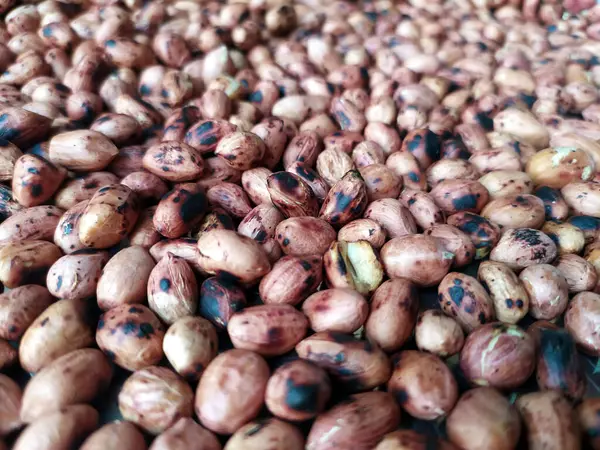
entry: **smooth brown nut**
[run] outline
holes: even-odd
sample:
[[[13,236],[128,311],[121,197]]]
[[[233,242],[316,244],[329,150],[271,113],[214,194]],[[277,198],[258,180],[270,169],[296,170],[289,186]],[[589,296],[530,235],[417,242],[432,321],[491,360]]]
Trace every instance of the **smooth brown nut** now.
[[[361,327],[367,318],[369,308],[367,303],[363,296],[353,290],[336,288],[337,289],[327,289],[316,293],[307,298],[302,305],[302,311],[308,319],[309,323],[311,329],[317,332],[324,331],[335,331],[345,333],[352,333]]]
[[[109,259],[109,252],[92,249],[83,249],[60,258],[49,268],[46,283],[51,294],[61,299],[81,299],[89,297],[95,294],[98,281],[103,267]]]
[[[406,278],[420,286],[432,286],[440,282],[443,277],[447,274],[453,260],[454,255],[446,251],[441,242],[432,236],[418,235],[414,234],[395,238],[387,242],[381,249],[381,258],[388,276],[392,278]]]
[[[576,182],[570,183],[561,189],[561,193],[567,205],[571,208],[574,215],[585,215],[595,217],[600,217],[600,190],[595,182]]]
[[[499,227],[487,219],[479,215],[468,212],[462,212],[452,215],[447,218],[447,224],[454,226],[466,234],[472,241],[475,248],[475,258],[476,260],[485,258],[490,252],[493,247],[497,244],[500,238],[500,232]]]
[[[566,220],[569,214],[569,208],[562,196],[559,190],[548,186],[540,186],[532,193],[544,202],[546,217],[547,220]]]
[[[274,450],[304,450],[304,437],[298,428],[286,422],[273,418],[269,418],[251,422],[243,426],[234,433],[225,445],[224,450],[260,450],[268,446]]]
[[[481,284],[489,294],[493,302],[496,316],[501,322],[515,324],[525,316],[529,310],[529,296],[521,282],[514,272],[506,265],[502,263],[490,261],[485,261],[480,264],[478,271],[477,276]]]
[[[435,438],[428,434],[420,434],[413,430],[399,430],[386,434],[376,447],[372,450],[426,450],[428,445],[435,445],[438,450],[457,450],[457,447],[450,443],[441,439]]]
[[[139,215],[139,203],[136,195],[126,186],[120,184],[106,185],[99,189],[90,200],[79,221],[79,239],[85,246],[95,248],[107,248],[116,244],[133,229]]]
[[[147,446],[143,434],[131,422],[122,421],[108,423],[90,435],[83,443],[79,450],[101,450],[106,447],[113,448],[118,448],[122,450],[147,450]]]
[[[317,158],[316,165],[316,169],[318,173],[325,181],[329,186],[333,186],[336,182],[340,181],[347,172],[354,169],[354,164],[350,156],[342,150],[331,148],[321,152]]]
[[[18,340],[32,323],[54,300],[46,288],[38,285],[25,285],[10,290],[10,291],[0,295],[0,338],[8,340]]]
[[[199,300],[199,311],[200,315],[207,319],[213,324],[221,329],[226,328],[229,321],[233,314],[243,309],[246,305],[246,296],[242,288],[230,280],[214,277],[206,279],[201,286]]]
[[[460,366],[467,379],[473,384],[483,386],[489,386],[501,389],[513,389],[523,384],[531,375],[535,368],[535,347],[534,340],[523,330],[515,325],[508,325],[498,322],[486,324],[476,329],[466,337],[464,346],[460,354]]]
[[[440,241],[446,250],[455,256],[451,267],[461,267],[471,263],[476,254],[475,247],[469,236],[456,227],[451,225],[447,225],[443,223],[437,223],[424,230],[424,235],[432,236]]]
[[[367,192],[365,183],[360,173],[355,170],[350,170],[338,181],[331,187],[324,201],[318,216],[332,225],[337,226],[344,225],[361,216],[367,205]]]
[[[481,174],[486,174],[495,170],[512,170],[517,171],[521,170],[521,162],[519,154],[511,148],[497,148],[478,151],[470,157],[468,161],[476,167]]]
[[[294,217],[281,221],[276,228],[276,239],[285,254],[298,256],[316,254],[323,255],[334,240],[336,236],[335,230],[324,219],[309,217]]]
[[[131,173],[121,180],[121,184],[129,187],[132,191],[136,193],[142,202],[147,202],[154,203],[160,200],[162,196],[168,192],[168,187],[166,183],[157,176],[151,173],[144,171]]]
[[[227,213],[236,218],[243,218],[252,210],[252,206],[248,197],[242,188],[235,183],[222,182],[216,184],[208,189],[206,196],[210,205],[222,208]]]
[[[600,295],[592,292],[583,292],[574,296],[571,300],[566,311],[564,318],[564,323],[565,327],[573,337],[578,345],[585,353],[596,356],[600,354],[600,340],[595,332],[596,328],[600,322]]]
[[[18,353],[17,349],[12,346],[9,342],[3,339],[0,339],[0,370],[3,371],[9,368],[15,364],[18,360]]]
[[[596,398],[587,398],[581,403],[577,409],[577,412],[580,428],[584,437],[584,441],[590,445],[593,450],[597,450],[600,445],[599,438],[595,431],[598,426],[598,411],[600,408],[599,400]]]
[[[193,183],[183,183],[178,185],[162,197],[155,211],[153,218],[154,228],[162,235],[168,238],[176,238],[181,237],[196,227],[204,217],[208,207],[207,197],[203,189],[200,185]]]
[[[311,188],[299,177],[292,173],[283,171],[274,173],[268,176],[267,181],[267,189],[270,199],[273,204],[286,218],[302,216],[316,216],[318,211],[318,201]]]
[[[25,241],[10,241],[4,244],[0,245],[0,281],[7,287],[11,289],[26,284],[45,284],[44,280],[49,269],[56,260],[62,256],[59,248],[55,245],[46,241],[34,240],[27,240]]]
[[[370,313],[365,324],[366,335],[369,340],[375,343],[388,353],[398,350],[409,338],[415,325],[418,311],[418,292],[416,286],[406,279],[400,278],[386,281],[376,290],[371,299]]]
[[[276,262],[269,273],[264,276],[259,285],[259,291],[262,301],[267,304],[276,303],[286,303],[295,306],[304,300],[314,292],[322,282],[323,264],[323,260],[320,255],[294,256],[285,256]]]
[[[233,349],[220,354],[209,365],[201,378],[196,391],[195,404],[195,411],[202,424],[210,430],[220,434],[232,434],[244,424],[255,418],[258,414],[263,404],[265,391],[269,376],[269,367],[263,358],[254,352],[238,349]]]
[[[556,330],[541,328],[539,332],[539,346],[537,360],[536,380],[541,390],[559,390],[571,400],[580,401],[586,391],[586,380],[574,338],[565,330]]]
[[[180,419],[172,426],[155,438],[152,443],[150,450],[184,450],[190,448],[196,447],[200,450],[221,450],[222,448],[217,438],[213,433],[196,423],[192,418],[185,417]]]
[[[30,423],[50,413],[61,410],[67,406],[82,403],[88,403],[93,400],[109,386],[112,378],[112,368],[104,354],[96,349],[80,349],[66,354],[53,361],[36,374],[27,384],[23,392],[20,416],[25,423]]]
[[[534,264],[542,264],[552,262],[557,255],[557,249],[556,245],[547,235],[540,231],[528,228],[518,228],[509,230],[503,234],[497,245],[493,249],[490,254],[490,260],[504,263],[514,270],[519,270]]]
[[[477,180],[487,189],[492,200],[502,197],[521,194],[531,194],[534,186],[532,181],[526,173],[520,171],[506,170],[498,170],[494,169]]]
[[[269,169],[262,167],[257,167],[243,172],[241,178],[241,184],[246,194],[255,205],[258,205],[271,202],[271,198],[268,191],[267,180],[272,173]]]
[[[390,394],[383,392],[368,392],[353,395],[345,402],[339,404],[323,414],[319,415],[313,424],[308,435],[306,448],[312,450],[330,450],[336,448],[351,448],[355,450],[371,450],[383,436],[397,427],[400,421],[400,408]]]
[[[382,283],[384,274],[383,267],[373,247],[366,241],[351,242],[339,241],[333,241],[325,255],[324,254],[323,262],[326,278],[329,286],[335,288],[347,288],[352,289],[363,295],[368,295],[376,289]]]
[[[460,179],[454,180],[446,180],[439,183],[431,190],[430,195],[443,212],[450,215],[460,212],[468,212],[479,213],[488,202],[489,196],[487,189],[480,183],[476,181]]]
[[[429,352],[441,357],[447,357],[456,354],[462,349],[464,342],[464,335],[462,329],[456,320],[451,317],[444,315],[440,310],[426,310],[419,315],[416,322],[415,333],[415,338],[417,346],[420,350]]]
[[[20,148],[26,148],[45,139],[52,125],[52,120],[46,117],[19,107],[7,107],[3,109],[3,120],[0,129],[0,133],[4,139],[10,142]]]
[[[391,239],[407,235],[415,234],[417,231],[417,226],[414,218],[410,212],[399,200],[386,198],[373,201],[368,206],[364,214],[364,218],[371,219],[381,225]]]
[[[201,268],[210,274],[227,275],[243,283],[253,283],[270,271],[271,266],[264,250],[257,241],[230,230],[213,230],[201,235],[197,244],[200,254],[198,262]]]
[[[359,171],[364,180],[369,201],[372,201],[383,198],[397,198],[400,193],[402,186],[402,178],[399,178],[393,171],[383,164],[373,164],[359,169]]]
[[[43,204],[51,198],[57,190],[64,179],[66,174],[65,169],[40,156],[33,154],[25,154],[16,161],[12,178],[12,188],[14,199],[20,204],[27,207],[37,206]]]
[[[23,423],[20,417],[20,412],[22,404],[22,391],[18,384],[6,375],[0,374],[0,393],[2,396],[3,401],[0,405],[0,436],[3,437],[22,427]]]
[[[123,304],[110,309],[100,316],[96,331],[96,341],[100,349],[106,354],[109,359],[119,366],[131,371],[138,370],[158,363],[163,358],[162,343],[165,331],[163,325],[150,309],[142,305],[133,305]]]
[[[441,141],[439,136],[427,128],[422,128],[411,131],[407,134],[402,143],[401,151],[406,152],[410,152],[417,160],[421,168],[425,170],[439,159],[441,150]]]
[[[490,322],[494,320],[495,316],[493,303],[488,294],[483,287],[475,278],[461,273],[452,272],[447,274],[438,286],[438,300],[442,310],[449,316],[453,316],[465,331],[469,332],[481,325]]]
[[[447,433],[450,441],[460,448],[467,450],[511,450],[516,448],[521,432],[521,423],[519,415],[515,407],[509,402],[507,398],[495,389],[486,387],[482,387],[469,390],[461,396],[454,409],[447,418]]]
[[[545,233],[556,243],[559,256],[560,255],[564,255],[580,253],[583,249],[585,245],[585,235],[583,231],[571,223],[565,222],[563,223],[552,221],[545,222],[541,229]]]
[[[149,249],[149,251],[154,260],[158,262],[169,252],[176,256],[183,258],[196,272],[204,275],[206,274],[199,264],[200,253],[197,244],[197,240],[189,238],[183,238],[179,239],[175,239],[159,241]]]
[[[163,350],[171,365],[178,374],[189,380],[195,381],[199,379],[205,369],[212,359],[216,358],[218,346],[218,340],[215,328],[210,322],[200,317],[183,317],[172,324],[168,329],[164,337],[163,344]]]
[[[146,288],[150,274],[156,264],[147,249],[140,246],[131,246],[121,250],[107,262],[102,271],[96,289],[96,296],[99,307],[105,311],[119,305],[143,303],[146,297]]]
[[[255,134],[248,132],[236,131],[222,137],[219,141],[215,150],[215,154],[222,159],[231,167],[238,170],[246,170],[250,169],[258,163],[263,157],[265,153],[265,145],[261,138]]]
[[[56,205],[64,209],[68,209],[74,206],[84,200],[90,200],[98,189],[106,185],[119,183],[119,179],[115,174],[108,172],[92,172],[76,178],[67,182],[55,195],[55,201]]]
[[[233,345],[237,348],[254,351],[264,356],[272,356],[284,354],[293,348],[305,336],[309,322],[306,317],[290,305],[284,304],[267,304],[246,308],[234,314],[228,322],[227,329]]]
[[[184,143],[196,149],[202,154],[213,152],[217,147],[219,141],[225,136],[236,131],[236,126],[224,120],[216,119],[200,121],[191,126],[185,135],[184,139]]]
[[[72,405],[61,410],[44,416],[40,418],[28,426],[19,436],[13,447],[16,450],[42,450],[46,448],[50,448],[63,449],[75,446],[97,427],[99,416],[97,411],[89,405]]]
[[[566,254],[558,257],[554,264],[566,279],[570,293],[577,293],[585,291],[593,291],[598,281],[598,276],[593,264],[578,255],[572,254]]]
[[[370,390],[385,383],[389,379],[391,371],[390,362],[385,354],[377,345],[370,342],[355,339],[352,335],[335,332],[318,332],[297,343],[296,350],[300,358],[313,362],[327,371],[335,381],[349,391],[354,392]],[[339,358],[340,351],[344,358]]]
[[[72,351],[90,346],[93,342],[93,330],[90,322],[91,306],[88,301],[79,300],[62,300],[52,304],[33,321],[22,337],[19,348],[19,360],[22,367],[29,372],[36,372],[60,357]]]
[[[191,268],[185,260],[168,252],[153,268],[148,278],[147,293],[148,304],[151,310],[165,323],[170,325],[182,317],[193,315],[197,309],[198,289],[195,276]]]
[[[349,223],[341,228],[338,233],[338,240],[342,241],[351,242],[366,241],[370,243],[373,248],[378,249],[385,243],[386,238],[386,234],[382,226],[372,219],[358,219]]]
[[[526,172],[535,184],[560,189],[572,182],[587,181],[591,179],[594,175],[594,163],[590,156],[584,150],[573,147],[559,147],[555,148],[547,148],[536,153],[528,162],[526,166]]]
[[[125,419],[132,422],[151,434],[159,434],[171,426],[179,419],[183,417],[191,417],[193,413],[193,392],[189,385],[175,373],[164,367],[151,366],[134,372],[124,383],[118,397],[119,410]]]
[[[95,131],[85,130],[77,130],[59,134],[52,138],[49,145],[49,157],[52,162],[74,171],[96,171],[101,170],[107,166],[115,157],[119,152],[116,146],[104,135]]]
[[[551,320],[557,317],[565,311],[569,300],[568,289],[568,284],[562,272],[557,268],[548,264],[535,264],[526,268],[520,273],[519,277],[524,287],[528,294],[530,302],[529,312],[534,318],[539,319]]]
[[[515,228],[529,228],[540,229],[545,220],[545,212],[544,205],[541,199],[533,195],[525,194],[520,194],[497,198],[491,201],[485,206],[481,212],[481,216],[498,225],[501,230]]]
[[[517,399],[516,405],[523,420],[527,434],[528,447],[534,450],[546,449],[551,450],[557,450],[561,448],[580,449],[580,437],[575,415],[571,405],[559,391],[544,391],[525,394]]]
[[[478,180],[481,175],[475,167],[467,161],[462,159],[442,159],[428,168],[427,173],[427,182],[433,187],[446,180],[457,179],[469,180],[473,181]]]
[[[201,153],[194,148],[182,142],[170,141],[166,141],[154,145],[147,149],[143,157],[143,168],[162,179],[173,182],[191,181],[197,179],[203,174],[204,168],[204,164]]]
[[[407,350],[396,354],[392,358],[393,368],[391,377],[387,384],[387,391],[394,395],[401,407],[414,417],[426,420],[433,420],[447,415],[453,408],[458,398],[458,387],[455,379],[451,371],[439,357],[428,353],[411,350]]]
[[[97,117],[90,126],[90,130],[98,132],[103,134],[117,145],[126,145],[126,144],[136,140],[141,133],[141,128],[139,124],[134,118],[124,114],[104,113]]]
[[[299,162],[305,164],[310,167],[316,163],[317,157],[323,148],[322,142],[318,135],[313,131],[305,131],[299,133],[291,139],[283,154],[283,164],[285,169],[286,169],[295,162]]]
[[[408,209],[414,218],[417,225],[424,229],[434,226],[436,224],[444,223],[445,219],[443,212],[440,209],[429,194],[424,192],[405,188],[399,198],[400,202]]]
[[[331,395],[331,383],[327,374],[323,369],[307,361],[299,359],[284,364],[276,369],[268,381],[265,396],[265,403],[270,412],[279,418],[292,421],[301,421],[311,419],[323,411]]]

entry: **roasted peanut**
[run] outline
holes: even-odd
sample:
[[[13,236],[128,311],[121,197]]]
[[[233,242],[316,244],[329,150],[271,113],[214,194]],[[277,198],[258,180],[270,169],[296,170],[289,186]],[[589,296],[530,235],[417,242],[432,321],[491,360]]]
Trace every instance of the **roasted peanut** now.
[[[462,349],[464,342],[464,334],[461,327],[456,320],[451,317],[444,315],[440,310],[426,310],[418,316],[415,329],[415,338],[417,346],[420,350],[429,352],[441,357],[451,356],[457,353]]]
[[[568,301],[568,284],[564,276],[559,269],[548,264],[535,264],[527,267],[520,273],[519,277],[529,297],[529,312],[535,319],[542,319],[551,320],[557,317],[565,311]]]

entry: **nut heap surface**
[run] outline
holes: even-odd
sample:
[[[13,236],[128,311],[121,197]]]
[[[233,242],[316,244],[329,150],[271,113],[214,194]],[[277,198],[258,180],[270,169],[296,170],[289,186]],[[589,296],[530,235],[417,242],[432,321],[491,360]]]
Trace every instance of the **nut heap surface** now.
[[[591,377],[600,353],[600,4],[587,0],[0,0],[0,289],[0,450],[430,450],[600,450],[600,392]]]

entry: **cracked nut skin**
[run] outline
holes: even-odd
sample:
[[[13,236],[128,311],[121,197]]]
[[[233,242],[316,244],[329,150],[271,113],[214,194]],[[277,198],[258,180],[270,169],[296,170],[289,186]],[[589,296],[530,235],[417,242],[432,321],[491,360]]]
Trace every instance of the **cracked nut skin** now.
[[[106,311],[99,319],[96,332],[96,341],[99,347],[107,356],[114,363],[128,370],[133,371],[157,364],[163,357],[162,345],[165,331],[163,325],[150,309],[142,305],[130,305],[124,304]]]
[[[509,266],[512,270],[518,271],[534,264],[546,264],[552,262],[556,257],[558,253],[557,246],[551,238],[541,231],[529,228],[517,228],[509,230],[503,234],[497,245],[493,249],[490,253],[490,260],[503,263]]]
[[[292,421],[302,421],[312,419],[325,410],[327,404],[330,398],[332,389],[331,382],[327,374],[323,369],[308,361],[299,359],[284,364],[276,369],[268,381],[265,396],[265,403],[270,412],[281,419]]]
[[[223,450],[215,434],[198,424],[191,417],[182,417],[176,423],[162,433],[153,440],[150,450],[185,450],[191,448],[198,448],[198,450]]]
[[[416,285],[407,279],[399,278],[386,281],[377,288],[370,300],[370,312],[365,324],[365,330],[367,338],[378,345],[387,353],[398,351],[410,337],[416,322],[419,305],[419,293]]]
[[[123,418],[139,426],[144,430],[152,434],[156,435],[166,430],[182,417],[191,417],[193,413],[194,394],[189,385],[181,378],[169,369],[163,367],[149,366],[133,373],[124,383],[118,397],[118,406]]]
[[[453,408],[458,398],[458,387],[453,374],[443,361],[438,357],[428,353],[411,350],[406,350],[392,356],[393,371],[387,385],[387,391],[393,395],[401,407],[413,417],[426,420],[433,420],[447,415]]]
[[[16,341],[22,336],[31,324],[46,308],[52,304],[55,300],[46,288],[38,285],[23,285],[0,295],[0,338],[3,339]]]
[[[243,425],[257,417],[263,405],[264,397],[269,376],[269,367],[263,358],[254,352],[238,349],[233,349],[220,354],[210,363],[200,380],[196,391],[195,404],[195,411],[202,425],[215,433],[224,434],[232,434]]]
[[[355,219],[359,218],[365,210],[368,201],[366,183],[358,170],[350,170],[343,175],[340,180],[334,183],[326,196],[318,216],[333,226],[343,226]]]
[[[537,352],[536,380],[541,390],[559,390],[569,399],[576,402],[580,401],[585,393],[586,387],[586,381],[575,341],[568,331],[563,329],[559,330],[540,328],[539,333],[539,348]]]
[[[306,447],[307,450],[332,450],[340,448],[351,448],[355,450],[371,450],[385,434],[394,430],[400,422],[401,410],[393,398],[389,393],[375,391],[351,395],[347,401],[339,404],[318,416],[312,426],[308,435]]]
[[[457,272],[451,272],[445,276],[438,286],[438,300],[441,308],[444,313],[455,318],[465,331],[470,332],[479,326],[494,320],[495,315],[493,303],[488,294],[480,283],[473,277]]]
[[[308,322],[306,317],[292,306],[287,304],[266,304],[246,308],[232,316],[227,325],[227,330],[234,347],[255,352],[265,356],[272,356],[281,355],[289,351],[300,342],[307,332]]]
[[[480,387],[469,390],[462,395],[453,410],[449,415],[446,422],[447,433],[450,441],[459,448],[467,450],[512,450],[517,446],[521,433],[521,421],[517,410],[504,395],[495,389],[488,387]]]
[[[242,288],[233,281],[217,277],[210,277],[203,282],[200,289],[199,304],[199,314],[208,320],[219,329],[226,328],[233,314],[242,310],[246,305],[246,295]]]
[[[552,320],[562,314],[567,307],[569,300],[568,284],[564,276],[559,269],[548,264],[536,264],[526,268],[520,273],[519,278],[529,297],[529,313],[536,319]]]
[[[106,424],[90,435],[83,443],[79,450],[102,450],[106,448],[118,448],[124,450],[147,450],[147,446],[143,434],[138,430],[136,426],[129,422],[123,421],[117,421]]]
[[[309,321],[310,328],[316,332],[327,331],[333,331],[345,333],[352,333],[359,329],[364,323],[367,318],[369,311],[369,306],[364,297],[354,290],[345,288],[334,288],[320,291],[313,294],[306,299],[302,305],[302,311]]]
[[[464,344],[464,332],[456,320],[449,316],[444,315],[441,310],[434,309],[421,312],[417,319],[415,329],[415,338],[416,344],[419,349],[433,354],[443,358],[457,354],[462,348]]]
[[[455,255],[446,251],[440,240],[431,236],[412,234],[391,239],[381,248],[381,258],[387,275],[391,278],[406,278],[422,287],[433,286],[439,283],[448,272]]]
[[[320,332],[312,335],[299,342],[296,346],[296,351],[301,359],[305,359],[314,363],[328,372],[334,381],[339,383],[346,390],[350,392],[359,392],[372,389],[387,382],[391,373],[390,361],[383,351],[376,345],[368,341],[357,340],[352,335],[336,332]]]
[[[267,448],[275,450],[304,450],[304,438],[301,432],[296,426],[275,418],[268,418],[254,421],[243,426],[234,433],[225,445],[224,450],[261,450]]]
[[[334,241],[324,255],[323,262],[327,282],[330,287],[337,288],[346,288],[355,290],[359,293],[366,296],[370,295],[382,283],[384,274],[383,267],[375,251],[367,241],[350,242],[340,241]]]
[[[529,310],[529,296],[521,282],[515,273],[506,265],[502,263],[490,261],[485,261],[480,264],[477,275],[480,283],[488,293],[493,302],[495,314],[499,321],[506,323],[515,324],[525,316]]]
[[[294,306],[300,303],[316,291],[322,281],[323,265],[323,258],[319,255],[307,255],[305,256],[285,256],[280,259],[274,264],[272,269],[268,274],[264,276],[259,285],[259,293],[262,300],[265,304],[286,303]]]
[[[535,369],[535,344],[530,335],[516,325],[510,325],[497,322],[483,325],[467,336],[464,346],[460,354],[460,366],[467,379],[474,385],[494,387],[505,390],[517,388],[527,381]]]
[[[301,178],[292,173],[283,171],[284,172],[276,172],[268,176],[267,181],[267,189],[272,203],[286,218],[302,216],[317,216],[319,206],[317,199],[312,190]]]
[[[573,297],[569,303],[564,318],[564,323],[565,327],[573,337],[581,350],[588,354],[595,356],[600,356],[600,338],[596,332],[600,323],[600,295],[592,292],[582,292]]]
[[[527,436],[528,449],[537,450],[556,450],[569,448],[575,450],[579,450],[581,447],[579,428],[576,415],[569,401],[559,391],[543,391],[526,394],[517,399],[516,404],[524,423],[524,430]]]

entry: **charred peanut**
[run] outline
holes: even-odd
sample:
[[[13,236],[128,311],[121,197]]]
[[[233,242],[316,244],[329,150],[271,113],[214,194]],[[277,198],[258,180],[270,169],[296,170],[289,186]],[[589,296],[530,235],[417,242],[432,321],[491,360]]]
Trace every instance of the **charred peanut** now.
[[[181,318],[193,315],[197,308],[198,298],[198,289],[195,276],[191,268],[184,259],[168,253],[154,266],[148,278],[147,293],[148,304],[151,310],[165,323],[170,325]]]
[[[468,391],[461,396],[452,412],[448,416],[446,425],[449,440],[458,447],[467,450],[481,450],[485,449],[508,450],[516,448],[521,434],[521,423],[519,414],[514,406],[497,390],[487,387],[480,387]]]
[[[592,292],[582,292],[573,297],[569,304],[564,317],[564,321],[565,327],[573,337],[580,348],[586,353],[595,356],[600,354],[600,340],[595,332],[600,322],[600,295]]]
[[[163,179],[167,181],[174,182],[191,181],[197,179],[203,174],[204,168],[204,162],[199,151],[189,145],[181,142],[171,141],[166,141],[154,145],[147,149],[143,157],[143,168]]]
[[[275,172],[267,177],[267,189],[270,199],[273,204],[286,218],[302,216],[316,216],[318,212],[318,201],[311,188],[299,177],[289,172]]]
[[[370,390],[387,382],[391,373],[390,363],[386,355],[377,345],[370,342],[354,339],[352,335],[336,332],[320,332],[310,336],[299,342],[296,346],[296,351],[300,358],[313,362],[327,371],[335,381],[339,383],[347,390],[354,392]],[[339,357],[340,352],[345,358]]]
[[[524,422],[529,448],[536,450],[546,449],[551,450],[562,448],[580,449],[580,437],[575,414],[570,403],[559,391],[544,391],[526,394],[517,399],[516,405]]]
[[[43,240],[52,241],[56,227],[64,211],[57,207],[53,206],[35,206],[17,212],[0,224],[0,242],[5,241]]]
[[[454,259],[452,265],[454,267],[461,267],[471,263],[476,254],[475,247],[470,238],[463,232],[456,227],[442,223],[437,223],[424,230],[424,234],[432,236],[440,241],[446,250],[454,255]]]
[[[443,212],[449,215],[461,212],[468,212],[479,213],[488,202],[489,196],[487,189],[480,182],[461,179],[455,180],[446,180],[439,183],[431,190],[430,195]]]
[[[300,303],[312,294],[322,282],[323,264],[323,258],[319,255],[293,256],[289,255],[279,259],[273,266],[271,271],[263,277],[259,285],[259,291],[262,301],[267,304],[276,303],[286,303],[294,306]]]
[[[276,369],[268,381],[265,394],[265,403],[270,412],[281,419],[299,421],[311,419],[323,411],[331,395],[331,383],[327,374],[323,369],[312,363],[299,359],[284,364]],[[306,389],[309,385],[311,389]]]
[[[471,240],[475,248],[475,259],[482,259],[486,257],[499,241],[500,237],[500,230],[498,226],[487,219],[479,215],[467,212],[462,212],[452,215],[447,218],[447,224],[454,226],[466,234]]]
[[[440,310],[426,310],[419,315],[416,321],[415,334],[415,338],[417,346],[420,350],[429,352],[443,358],[457,354],[462,348],[464,344],[464,334],[462,329],[456,320],[449,316],[445,315]]]
[[[96,287],[96,296],[99,307],[105,311],[123,304],[130,304],[143,303],[146,297],[146,288],[150,274],[156,264],[147,250],[140,246],[132,246],[121,250],[108,260],[103,269]]]
[[[369,392],[350,396],[347,402],[341,403],[317,417],[310,430],[307,440],[307,448],[313,450],[325,450],[337,447],[351,447],[356,450],[368,450],[373,448],[385,434],[395,429],[400,421],[400,408],[390,394],[383,392]]]
[[[85,440],[80,448],[82,450],[100,450],[106,446],[113,448],[121,448],[124,450],[132,450],[136,449],[143,450],[147,450],[147,446],[143,435],[136,426],[129,422],[121,421],[117,422],[112,422],[105,425],[93,433]]]
[[[527,228],[517,228],[509,230],[503,234],[501,238],[490,254],[490,260],[503,263],[507,265],[512,269],[517,271],[529,266],[536,264],[544,264],[553,261],[557,254],[557,247],[553,240],[544,233],[535,229]]]
[[[481,284],[489,294],[493,302],[496,316],[501,322],[515,324],[525,316],[529,310],[529,296],[521,282],[514,272],[506,265],[502,263],[490,261],[485,261],[480,264],[478,271],[477,276]]]
[[[359,172],[354,170],[350,170],[338,181],[331,187],[324,201],[318,216],[332,225],[337,226],[345,225],[354,219],[358,218],[364,211],[367,205],[367,187],[363,178]]]
[[[207,196],[201,186],[195,183],[183,183],[177,185],[174,189],[165,194],[160,201],[153,215],[153,222],[155,230],[167,238],[178,238],[183,236],[198,226],[206,213],[208,206]]]
[[[141,133],[141,128],[137,121],[134,118],[124,114],[106,113],[96,118],[90,126],[90,130],[101,133],[115,143],[115,145],[125,145],[136,140]]]
[[[568,291],[569,287],[566,279],[559,269],[548,264],[535,264],[526,268],[520,273],[519,277],[529,297],[529,312],[535,319],[542,319],[551,320],[557,317],[565,311],[569,300]]]
[[[540,229],[545,220],[545,212],[543,202],[538,197],[527,194],[519,194],[510,196],[502,197],[492,200],[485,206],[481,212],[482,217],[486,218],[497,225],[501,230],[505,229],[520,228],[529,228]]]
[[[108,310],[99,319],[96,331],[96,341],[100,349],[106,354],[109,359],[119,366],[131,371],[138,370],[158,363],[163,358],[162,343],[165,331],[162,324],[152,311],[145,306],[123,304]]]
[[[112,378],[112,369],[105,355],[97,349],[81,349],[68,353],[53,361],[36,374],[26,386],[23,395],[20,416],[24,422],[30,423],[50,413],[58,411],[67,406],[82,403],[91,402],[109,386]]]
[[[195,411],[202,425],[214,432],[222,434],[232,434],[243,425],[257,416],[263,404],[267,384],[269,377],[269,367],[263,358],[254,352],[238,349],[233,349],[220,354],[210,363],[200,380],[195,394]]]
[[[323,259],[323,263],[328,284],[332,287],[337,288],[347,288],[352,289],[363,295],[368,295],[376,289],[382,283],[384,274],[383,267],[373,247],[366,241],[351,242],[339,241],[333,241]]]
[[[300,177],[305,183],[309,185],[316,197],[321,201],[325,199],[329,190],[329,186],[325,180],[320,176],[318,172],[303,163],[297,162],[293,162],[286,170]]]
[[[425,170],[440,158],[441,145],[441,141],[439,136],[427,128],[411,131],[404,139],[402,145],[401,151],[411,153],[417,160],[421,168]]]
[[[200,289],[199,304],[199,313],[205,318],[219,328],[226,328],[229,321],[233,314],[243,309],[246,305],[246,297],[242,288],[230,280],[214,277],[205,280],[202,284]]]
[[[176,422],[179,418],[190,417],[193,413],[193,392],[189,385],[175,373],[165,367],[150,366],[135,372],[125,381],[118,397],[119,410],[125,419],[136,424],[149,433],[158,434],[164,431]]]
[[[352,333],[362,326],[367,318],[369,307],[363,296],[353,290],[349,289],[333,288],[335,289],[327,289],[313,294],[306,299],[302,306],[302,310],[308,319],[309,323],[311,329],[317,332],[324,331],[335,331],[345,333]]]
[[[569,293],[577,293],[585,291],[593,291],[598,281],[598,275],[593,265],[582,257],[575,254],[566,254],[558,257],[554,263],[556,267],[566,279],[569,289]]]
[[[364,218],[373,220],[379,224],[385,231],[390,238],[396,238],[417,233],[417,226],[414,218],[407,207],[403,206],[399,200],[386,198],[373,201],[368,206],[364,213]]]
[[[51,294],[56,297],[62,299],[83,299],[94,295],[103,267],[109,259],[109,252],[90,249],[82,249],[60,258],[49,268],[46,283]]]
[[[14,198],[20,204],[27,207],[31,207],[41,205],[50,199],[57,190],[64,179],[66,175],[65,169],[52,163],[43,157],[33,154],[25,154],[16,161],[12,177],[12,189]]]
[[[411,350],[406,350],[392,356],[393,369],[391,377],[387,384],[388,392],[394,395],[401,407],[414,417],[426,420],[433,420],[447,415],[453,408],[458,398],[458,386],[451,371],[439,357],[428,353]]]
[[[584,234],[586,245],[594,241],[600,230],[600,219],[588,216],[572,216],[568,218],[567,222],[573,225],[583,232]]]
[[[234,314],[230,319],[227,326],[227,330],[234,346],[241,349],[253,351],[265,356],[281,355],[292,349],[305,336],[309,322],[306,317],[290,305],[284,304],[268,304],[246,308]]]
[[[192,125],[188,130],[184,138],[184,143],[200,152],[201,155],[215,151],[220,140],[225,136],[236,131],[236,127],[227,121],[218,119],[212,119],[198,122]]]

